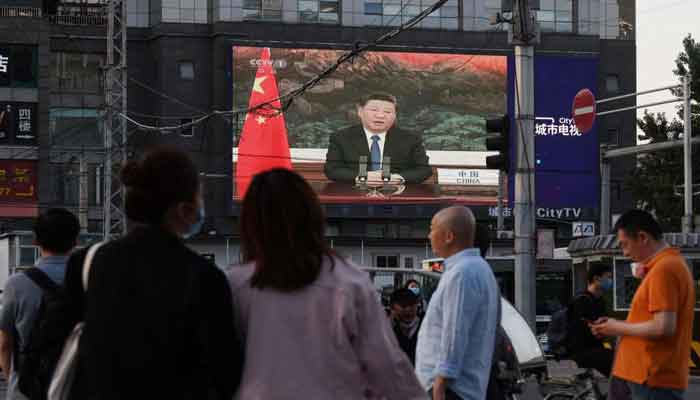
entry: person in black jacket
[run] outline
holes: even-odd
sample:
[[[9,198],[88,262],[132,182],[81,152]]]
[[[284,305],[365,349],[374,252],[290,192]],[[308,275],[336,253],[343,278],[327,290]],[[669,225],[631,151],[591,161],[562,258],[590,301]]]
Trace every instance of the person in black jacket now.
[[[242,349],[235,339],[231,292],[224,275],[215,265],[186,247],[182,238],[197,233],[205,217],[197,169],[187,155],[176,150],[158,149],[146,155],[142,161],[131,161],[121,170],[121,179],[126,188],[125,212],[136,225],[125,237],[105,244],[95,254],[89,276],[88,292],[84,295],[81,278],[86,249],[75,253],[68,262],[66,277],[67,301],[74,321],[84,318],[85,328],[80,342],[78,370],[70,399],[231,399],[239,383],[242,367]]]
[[[400,347],[409,358],[411,363],[415,365],[415,359],[418,333],[422,320],[418,314],[418,310],[420,302],[420,297],[407,288],[401,288],[394,291],[391,296],[390,304],[392,315],[392,326]]]
[[[606,305],[603,295],[606,291],[611,290],[613,285],[611,267],[604,264],[593,264],[588,270],[588,285],[586,290],[573,298],[568,309],[566,347],[573,360],[577,363],[580,368],[592,368],[597,370],[606,377],[610,375],[614,358],[614,351],[604,346],[604,341],[594,336],[588,323],[606,316]]]
[[[328,178],[337,182],[355,183],[358,173],[358,163],[361,156],[367,156],[368,183],[381,182],[381,170],[384,157],[390,157],[391,184],[421,183],[433,174],[420,136],[395,127],[397,100],[393,95],[382,93],[374,93],[363,98],[357,106],[357,112],[362,124],[345,129],[331,135],[326,157],[325,173]]]

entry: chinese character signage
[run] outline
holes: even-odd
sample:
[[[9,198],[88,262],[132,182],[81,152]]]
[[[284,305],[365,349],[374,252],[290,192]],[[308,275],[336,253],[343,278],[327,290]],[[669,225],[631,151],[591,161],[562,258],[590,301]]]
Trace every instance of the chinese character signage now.
[[[572,118],[561,117],[557,120],[551,117],[536,117],[535,128],[535,135],[540,136],[581,136],[582,134],[578,130]]]
[[[536,204],[538,208],[553,209],[565,209],[569,208],[591,210],[598,210],[600,195],[599,168],[599,143],[596,123],[589,132],[583,133],[578,130],[571,116],[571,104],[575,95],[583,88],[588,88],[595,92],[598,85],[598,61],[597,57],[581,56],[561,56],[539,55],[535,58],[535,142],[535,158],[533,162],[536,172]],[[514,83],[515,70],[513,58],[509,57],[509,114],[513,117],[515,100]],[[510,179],[509,193],[512,193],[514,179]],[[518,131],[513,129],[512,135]],[[511,126],[516,126],[513,120]]]
[[[37,183],[37,166],[36,161],[26,160],[0,160],[0,203],[16,202],[27,203],[35,203],[37,199],[36,187]]]
[[[27,142],[31,144],[36,142],[35,127],[35,110],[36,108],[34,104],[25,103],[18,105],[15,114],[16,117],[15,122],[15,143]]]
[[[10,76],[9,70],[10,52],[9,48],[5,47],[0,47],[0,87],[5,86],[9,86],[11,81]]]
[[[0,144],[31,145],[36,144],[36,103],[20,103],[12,102],[4,103],[0,102]]]
[[[0,44],[0,87],[12,87],[37,88],[37,46],[9,45]]]

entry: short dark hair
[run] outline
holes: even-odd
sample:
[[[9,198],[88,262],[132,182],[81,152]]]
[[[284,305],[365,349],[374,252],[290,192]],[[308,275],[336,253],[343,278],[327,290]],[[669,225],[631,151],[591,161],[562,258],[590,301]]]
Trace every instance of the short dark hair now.
[[[612,269],[610,265],[599,263],[595,263],[597,264],[593,264],[589,267],[587,275],[588,283],[592,283],[596,277],[602,277],[606,273],[611,273]]]
[[[397,99],[395,96],[388,93],[382,92],[376,92],[363,96],[357,106],[364,107],[370,100],[376,100],[385,101],[393,103],[396,108],[398,108],[398,104]]]
[[[64,208],[51,208],[42,213],[37,219],[34,226],[34,234],[37,245],[44,249],[54,253],[64,254],[70,251],[76,244],[78,236],[80,232],[80,225],[76,216],[71,212]]]
[[[490,246],[490,231],[489,227],[485,224],[481,223],[477,223],[475,229],[474,243],[474,247],[479,248],[482,257],[486,257],[486,254]]]
[[[170,207],[178,203],[194,201],[200,189],[198,171],[193,162],[187,154],[179,150],[160,147],[147,153],[143,159],[130,161],[121,169],[121,180],[126,188],[125,209],[128,218],[141,223],[156,225],[161,224],[166,213]]]
[[[333,253],[325,241],[325,217],[318,198],[311,186],[299,175],[289,170],[276,168],[259,174],[254,177],[243,200],[240,221],[242,257],[245,262],[255,262],[255,271],[251,278],[251,286],[261,289],[268,287],[282,291],[291,291],[303,288],[314,282],[320,274],[324,257],[330,257],[332,267],[334,263]]]
[[[401,306],[411,306],[419,303],[420,300],[419,297],[410,290],[406,288],[396,289],[391,295],[390,300],[390,305],[397,304]]]
[[[613,230],[615,232],[622,230],[628,235],[634,238],[642,231],[647,233],[656,240],[660,240],[663,235],[661,227],[654,217],[649,213],[642,210],[635,209],[625,212],[617,221]]]

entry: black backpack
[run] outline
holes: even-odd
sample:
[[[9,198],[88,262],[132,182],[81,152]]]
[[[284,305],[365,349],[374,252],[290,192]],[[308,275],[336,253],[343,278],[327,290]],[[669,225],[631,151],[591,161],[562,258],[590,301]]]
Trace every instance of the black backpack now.
[[[48,389],[55,366],[61,354],[63,346],[63,333],[56,335],[49,331],[53,329],[47,322],[47,317],[61,308],[61,286],[57,284],[41,270],[37,268],[30,268],[24,272],[30,279],[42,289],[42,297],[41,304],[34,322],[27,342],[16,358],[18,365],[18,389],[31,400],[46,400]]]
[[[547,341],[550,353],[557,356],[562,357],[569,355],[569,348],[568,337],[570,321],[569,312],[569,307],[572,305],[571,304],[555,312],[552,316],[546,332],[547,336]],[[572,303],[577,299],[581,297],[590,297],[587,291],[574,297],[571,302]]]

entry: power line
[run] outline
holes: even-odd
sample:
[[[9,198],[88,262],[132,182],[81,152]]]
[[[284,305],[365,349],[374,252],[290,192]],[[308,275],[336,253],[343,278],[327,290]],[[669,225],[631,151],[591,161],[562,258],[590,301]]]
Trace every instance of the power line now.
[[[413,27],[435,11],[444,5],[449,0],[438,0],[435,4],[425,9],[417,15],[407,22],[402,24],[398,27],[382,35],[371,43],[356,43],[354,49],[347,52],[340,56],[334,63],[299,87],[284,95],[281,95],[274,99],[258,104],[254,106],[230,111],[213,111],[201,117],[197,118],[196,122],[198,123],[215,116],[229,116],[247,114],[251,112],[261,113],[261,110],[265,110],[265,115],[276,115],[281,113],[288,109],[296,98],[302,95],[308,90],[314,87],[322,80],[333,73],[343,64],[347,62],[352,62],[356,57],[365,52],[376,47],[385,42],[392,39],[401,33]],[[121,117],[137,125],[141,130],[160,131],[168,131],[182,129],[194,125],[195,121],[188,123],[175,126],[170,126],[163,128],[140,123],[120,112]],[[280,108],[274,105],[279,102],[281,104]]]

